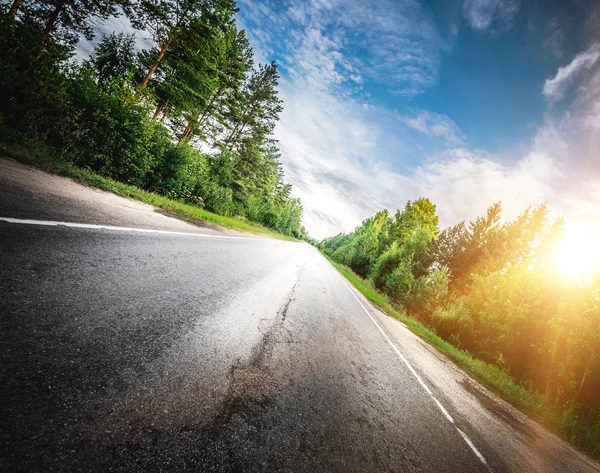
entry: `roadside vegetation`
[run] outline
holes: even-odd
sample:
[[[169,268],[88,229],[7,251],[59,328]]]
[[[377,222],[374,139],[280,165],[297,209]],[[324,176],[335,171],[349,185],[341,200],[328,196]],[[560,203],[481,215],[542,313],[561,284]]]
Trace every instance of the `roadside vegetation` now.
[[[67,177],[83,184],[92,186],[118,195],[145,203],[166,211],[171,215],[185,221],[202,224],[208,222],[242,232],[268,236],[282,240],[293,241],[299,241],[295,237],[286,235],[252,221],[234,216],[230,217],[213,213],[202,207],[187,202],[144,190],[134,186],[120,182],[84,168],[75,166],[61,156],[60,152],[26,136],[5,128],[0,123],[0,157],[8,157],[25,164],[34,166],[42,170],[61,176]]]
[[[30,152],[29,162],[87,182],[179,213],[246,231],[279,233],[296,239],[307,236],[301,224],[302,206],[299,200],[291,197],[291,186],[285,182],[277,143],[271,136],[283,107],[277,89],[279,78],[276,64],[256,64],[245,33],[235,25],[236,6],[234,0],[113,0],[84,2],[33,0],[14,0],[0,17],[0,142],[15,152],[17,144],[26,144]],[[85,60],[75,60],[81,38],[94,39],[95,21],[120,16],[153,39],[143,48],[134,35],[112,34],[96,38],[95,48]],[[25,155],[23,146],[18,155]]]
[[[383,211],[364,221],[355,231],[323,240],[319,246],[341,272],[362,294],[389,314],[404,322],[413,332],[428,342],[489,388],[593,457],[600,459],[600,287],[600,271],[577,277],[565,277],[556,265],[556,249],[564,235],[564,222],[560,219],[551,222],[545,205],[528,209],[513,221],[501,224],[501,207],[499,203],[490,207],[485,215],[469,223],[463,222],[439,232],[436,207],[427,199],[423,198],[406,204],[405,208],[392,215]]]

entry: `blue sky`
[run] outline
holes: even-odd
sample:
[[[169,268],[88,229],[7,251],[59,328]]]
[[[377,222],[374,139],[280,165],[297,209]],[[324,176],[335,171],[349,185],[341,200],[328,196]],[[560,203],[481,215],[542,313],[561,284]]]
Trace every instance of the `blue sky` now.
[[[547,201],[556,214],[565,215],[576,231],[600,231],[595,222],[600,221],[600,27],[600,4],[592,1],[444,0],[418,2],[414,0],[239,0],[239,24],[248,31],[258,61],[277,61],[282,76],[281,93],[285,108],[276,132],[282,150],[284,171],[305,205],[305,223],[310,233],[319,238],[352,229],[379,209],[403,207],[405,200],[428,196],[437,204],[442,226],[481,214],[489,204],[502,199],[507,217],[513,217],[527,207]]]

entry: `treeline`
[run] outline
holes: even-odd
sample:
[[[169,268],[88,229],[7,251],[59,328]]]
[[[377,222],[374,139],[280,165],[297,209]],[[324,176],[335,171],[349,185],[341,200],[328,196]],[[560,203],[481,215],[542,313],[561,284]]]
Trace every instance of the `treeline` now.
[[[576,418],[585,419],[600,432],[600,279],[600,272],[590,279],[581,280],[559,277],[553,267],[555,246],[564,236],[563,220],[550,221],[546,205],[528,209],[513,221],[501,224],[501,207],[499,203],[490,207],[486,214],[469,223],[462,222],[440,232],[435,206],[426,198],[407,203],[404,210],[391,215],[385,210],[364,221],[355,231],[323,240],[319,247],[337,262],[347,265],[357,274],[368,280],[408,314],[431,328],[443,338],[474,356],[505,370],[518,382],[545,397],[553,404]]]
[[[246,34],[235,26],[235,0],[13,0],[0,20],[2,47],[0,51],[0,122],[3,130],[17,130],[60,150],[66,160],[116,180],[200,206],[219,214],[246,218],[288,235],[304,237],[306,233],[301,224],[302,208],[300,201],[290,196],[291,186],[285,183],[277,143],[271,135],[283,107],[277,91],[279,76],[275,63],[256,65]],[[151,36],[154,46],[138,51],[134,34],[111,34],[101,38],[90,57],[79,65],[73,58],[82,37],[92,40],[96,24],[112,16],[125,16],[133,26]]]

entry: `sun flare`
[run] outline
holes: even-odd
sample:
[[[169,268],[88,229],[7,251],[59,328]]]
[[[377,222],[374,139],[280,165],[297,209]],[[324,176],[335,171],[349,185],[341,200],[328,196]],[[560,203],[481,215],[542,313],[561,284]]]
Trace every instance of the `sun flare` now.
[[[556,272],[562,276],[571,277],[582,277],[588,275],[594,271],[600,263],[600,242],[583,235],[576,235],[571,234],[559,242],[556,247],[554,253],[554,264]]]

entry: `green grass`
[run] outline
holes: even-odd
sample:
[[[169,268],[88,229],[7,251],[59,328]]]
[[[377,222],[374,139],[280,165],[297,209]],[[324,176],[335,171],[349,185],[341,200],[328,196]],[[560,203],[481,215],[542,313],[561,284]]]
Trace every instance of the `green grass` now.
[[[131,199],[146,203],[169,212],[175,217],[189,222],[200,221],[208,222],[237,231],[270,237],[288,241],[300,241],[292,237],[282,234],[253,222],[234,217],[229,217],[216,214],[199,207],[140,189],[134,186],[128,185],[100,175],[89,170],[79,168],[67,162],[64,156],[57,150],[32,140],[24,139],[20,144],[9,142],[0,142],[0,154],[14,159],[25,164],[31,165],[50,173],[70,178],[78,182],[85,184]]]
[[[332,264],[354,287],[370,301],[384,312],[405,324],[412,332],[451,360],[465,372],[509,403],[546,427],[584,453],[595,459],[600,461],[600,423],[592,425],[576,417],[572,409],[562,408],[540,395],[515,382],[508,373],[495,366],[472,357],[469,353],[459,349],[443,339],[430,329],[392,305],[386,296],[380,293],[367,281],[354,274],[351,269],[332,260],[326,256]]]

